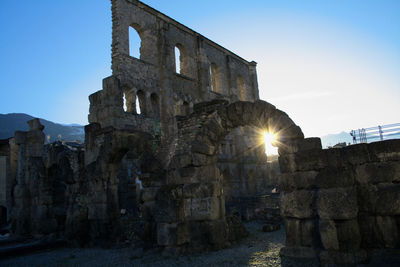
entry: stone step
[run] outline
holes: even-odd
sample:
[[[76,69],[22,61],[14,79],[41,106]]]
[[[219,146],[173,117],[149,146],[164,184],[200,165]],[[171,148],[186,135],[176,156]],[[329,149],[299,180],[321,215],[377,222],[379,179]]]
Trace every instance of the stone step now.
[[[60,248],[66,246],[66,242],[63,240],[56,240],[54,241],[34,241],[18,243],[14,243],[6,245],[0,247],[0,259],[1,259],[18,256],[25,255],[43,250]]]

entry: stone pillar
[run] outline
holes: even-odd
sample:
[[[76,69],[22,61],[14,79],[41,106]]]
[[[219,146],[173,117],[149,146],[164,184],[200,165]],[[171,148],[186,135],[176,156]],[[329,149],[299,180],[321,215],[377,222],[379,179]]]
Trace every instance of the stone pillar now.
[[[255,98],[251,101],[255,101],[259,99],[259,92],[258,85],[257,72],[256,68],[257,64],[255,61],[251,61],[253,62],[250,62],[249,70],[250,82],[248,89],[251,90],[251,95]]]

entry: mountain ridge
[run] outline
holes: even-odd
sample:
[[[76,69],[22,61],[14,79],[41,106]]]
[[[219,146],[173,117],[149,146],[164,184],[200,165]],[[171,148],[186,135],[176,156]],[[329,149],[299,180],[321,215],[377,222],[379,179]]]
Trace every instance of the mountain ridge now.
[[[44,132],[46,136],[50,135],[50,142],[53,142],[59,139],[58,136],[61,135],[61,139],[71,141],[80,140],[78,141],[84,142],[84,126],[77,124],[72,124],[68,125],[57,123],[42,118],[38,118],[45,127]],[[7,114],[0,114],[0,139],[7,139],[13,137],[16,131],[28,131],[29,127],[27,121],[37,118],[28,114],[22,113],[9,113]]]

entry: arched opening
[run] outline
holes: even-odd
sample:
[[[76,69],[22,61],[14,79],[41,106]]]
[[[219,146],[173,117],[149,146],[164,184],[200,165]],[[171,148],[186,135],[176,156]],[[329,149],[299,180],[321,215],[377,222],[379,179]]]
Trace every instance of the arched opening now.
[[[157,94],[156,93],[152,93],[150,97],[152,109],[153,115],[155,118],[159,118],[160,116],[160,107],[159,98]]]
[[[146,102],[145,93],[143,91],[139,90],[136,94],[137,98],[136,101],[136,114],[145,114],[146,106]]]
[[[237,84],[238,96],[239,100],[244,101],[248,100],[247,99],[246,85],[245,82],[244,78],[240,75],[237,78]]]
[[[0,206],[0,227],[3,227],[7,225],[7,208],[3,206]]]
[[[129,54],[132,58],[133,57],[140,59],[141,57],[141,38],[137,29],[138,29],[138,26],[137,25],[133,25],[129,27]]]
[[[133,89],[124,89],[123,92],[123,108],[125,112],[136,114],[135,99],[136,98]]]
[[[184,100],[182,107],[182,114],[180,115],[186,116],[190,114],[190,110],[189,103],[185,101]]]
[[[127,103],[127,98],[125,92],[123,94],[123,108],[125,112],[128,112]]]
[[[188,63],[186,50],[183,45],[179,44],[176,44],[175,48],[174,46],[175,64],[175,72],[182,75],[189,76],[188,69]]]
[[[210,66],[209,72],[210,76],[210,80],[211,90],[212,91],[219,93],[221,93],[220,71],[219,67],[214,63],[211,63]]]
[[[277,109],[272,105],[263,101],[257,101],[253,103],[240,101],[229,105],[221,101],[221,106],[215,106],[212,110],[200,109],[190,117],[190,124],[182,120],[177,132],[180,137],[176,146],[175,154],[170,163],[168,172],[177,174],[170,178],[177,184],[190,185],[193,190],[195,189],[206,193],[199,195],[191,193],[182,195],[182,205],[175,208],[176,212],[185,209],[185,220],[201,222],[206,220],[209,225],[216,225],[225,218],[226,212],[223,178],[221,174],[231,162],[220,162],[217,156],[220,146],[228,135],[234,130],[244,126],[252,127],[258,130],[259,148],[264,149],[263,133],[267,128],[278,135],[276,144],[282,151],[291,145],[302,141],[304,136],[299,127],[283,112]],[[245,186],[251,195],[257,193],[257,181],[260,171],[257,161],[251,161],[252,166],[240,166],[236,169],[245,174],[247,179]],[[246,212],[249,205],[258,205],[248,195],[243,197],[240,206]],[[201,240],[197,235],[193,234],[188,237],[188,242],[197,244],[199,242],[207,245],[208,241]],[[243,218],[249,218],[253,215],[264,214],[254,208],[254,213],[242,214]],[[234,159],[239,153],[252,160],[248,154],[241,152],[238,147]],[[208,208],[202,210],[199,215],[199,203],[203,203]],[[235,184],[241,183],[240,178],[235,176],[231,180],[235,179]],[[231,172],[232,175],[239,172],[235,170]],[[172,219],[170,223],[175,223],[176,219]],[[197,181],[194,186],[192,181]],[[261,198],[255,198],[256,202]],[[223,239],[217,241],[223,243]],[[248,149],[248,144],[244,147]],[[265,154],[263,150],[261,154]]]
[[[175,54],[175,69],[176,73],[181,74],[181,62],[183,58],[182,59],[181,51],[178,46],[175,46],[175,50],[174,48]]]

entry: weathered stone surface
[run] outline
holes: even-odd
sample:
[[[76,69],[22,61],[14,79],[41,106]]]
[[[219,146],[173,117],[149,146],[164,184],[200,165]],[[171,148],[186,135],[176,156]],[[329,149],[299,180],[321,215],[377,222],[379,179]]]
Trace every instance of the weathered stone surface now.
[[[281,192],[281,212],[282,216],[288,217],[299,218],[311,218],[315,216],[313,208],[314,197],[315,193],[313,191],[305,190],[300,190],[289,193]]]
[[[222,188],[220,184],[218,183],[197,183],[193,184],[187,184],[183,186],[183,197],[186,198],[197,198],[214,197],[218,197],[222,195]]]
[[[396,182],[400,181],[400,162],[378,162],[376,163],[369,163],[361,165],[356,168],[356,179],[358,183],[363,184],[370,184],[385,183]]]
[[[361,247],[366,249],[371,248],[395,248],[400,245],[399,239],[400,235],[397,223],[395,217],[385,216],[372,216],[364,214],[359,217],[359,221],[360,231],[362,239]]]
[[[308,171],[304,172],[286,173],[279,175],[278,180],[278,185],[281,191],[286,192],[290,192],[294,190],[299,190],[304,189],[309,190],[314,188],[316,184],[315,182],[316,176],[317,178],[318,172],[316,171]]]
[[[302,152],[312,150],[322,150],[321,138],[313,137],[312,138],[308,138],[285,142],[285,146],[283,146],[279,147],[279,153],[280,155],[297,153],[298,152]]]
[[[382,183],[375,186],[374,185],[362,186],[358,187],[358,193],[360,196],[359,200],[360,210],[363,211],[370,212],[384,216],[396,215],[400,215],[400,184]]]
[[[224,207],[221,207],[221,199],[217,197],[208,197],[204,198],[190,198],[184,200],[184,215],[187,220],[212,220],[221,219],[224,214]]]
[[[374,142],[370,144],[368,144],[368,150],[371,155],[374,155],[377,160],[382,161],[390,161],[394,160],[399,161],[400,159],[400,140],[398,139],[394,139],[392,140],[387,140],[379,142]]]
[[[280,229],[280,224],[272,224],[271,223],[263,225],[262,231],[265,232],[271,232],[276,231]]]
[[[291,219],[287,218],[285,221],[286,233],[286,245],[289,246],[317,247],[319,243],[318,231],[318,227],[316,221],[311,219],[304,220],[296,219]]]
[[[344,220],[353,219],[357,217],[358,212],[357,195],[357,191],[353,188],[335,188],[333,189],[322,189],[318,191],[317,198],[317,208],[318,214],[322,219],[331,220]]]
[[[336,228],[338,241],[339,241],[339,249],[342,251],[358,251],[360,247],[361,239],[359,228],[358,221],[354,219],[355,220],[345,220],[335,221]]]
[[[158,223],[157,226],[157,244],[161,246],[171,246],[176,244],[177,240],[177,225],[175,224],[162,223]]]
[[[354,174],[352,170],[347,169],[330,167],[327,167],[321,170],[320,170],[316,178],[315,179],[315,184],[316,188],[326,189],[333,188],[337,188],[350,187],[354,185]]]
[[[319,230],[321,238],[322,244],[325,250],[339,250],[339,244],[336,226],[333,220],[320,220],[319,225]]]

